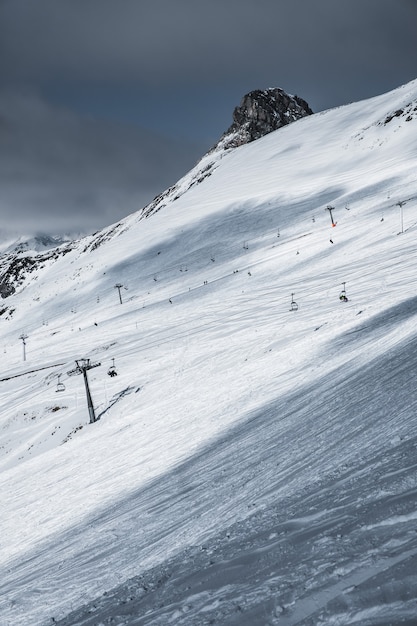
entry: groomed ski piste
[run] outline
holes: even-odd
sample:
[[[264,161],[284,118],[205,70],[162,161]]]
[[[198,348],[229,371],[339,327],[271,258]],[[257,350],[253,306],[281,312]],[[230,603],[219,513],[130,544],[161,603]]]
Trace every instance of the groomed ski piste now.
[[[416,80],[388,94],[307,117],[240,148],[215,154],[212,174],[144,220],[139,212],[98,236],[79,240],[70,252],[29,273],[13,295],[2,302],[9,309],[0,319],[2,360],[0,434],[1,552],[0,626],[207,625],[266,626],[415,625],[417,621],[417,86]],[[87,371],[97,422],[90,424],[83,375],[68,376],[81,358],[97,366]],[[185,190],[195,171],[181,181]],[[118,376],[106,375],[113,362]],[[349,301],[338,300],[344,288]]]

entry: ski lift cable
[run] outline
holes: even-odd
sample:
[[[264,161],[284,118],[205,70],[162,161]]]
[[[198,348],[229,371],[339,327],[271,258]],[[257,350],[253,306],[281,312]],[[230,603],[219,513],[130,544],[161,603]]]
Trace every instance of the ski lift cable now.
[[[306,291],[308,292],[304,291],[304,292],[306,296],[310,296],[312,295],[310,292],[311,290]],[[194,330],[198,330],[198,328],[201,328],[207,325],[208,324],[205,324],[197,326],[199,327]],[[232,316],[234,317],[238,317],[242,314],[241,313],[237,313]],[[187,321],[183,324],[188,326],[189,322],[190,321]],[[158,331],[157,333],[154,333],[154,337],[159,335]],[[271,292],[274,291],[275,293],[275,289],[273,290],[271,290]],[[266,297],[269,297],[267,296],[269,295],[265,294]],[[318,289],[317,292],[315,289],[316,293],[318,293]],[[318,280],[315,282],[319,282]],[[319,290],[319,286],[317,286],[318,288]],[[211,323],[209,322],[208,322],[209,324]]]
[[[58,316],[58,315],[48,319],[48,322],[52,322],[53,324],[54,320],[56,320],[61,319],[61,316]],[[29,329],[31,333],[32,332],[39,329],[39,325],[35,325]],[[109,292],[108,293],[114,289],[112,288],[108,288],[103,291]],[[264,259],[260,261],[258,262],[261,263],[265,262],[270,259]],[[307,291],[303,290],[306,295],[307,295]],[[240,246],[240,244],[236,244],[236,247]],[[393,292],[396,291],[391,289],[390,292]],[[270,255],[269,258],[273,258]],[[48,331],[50,330],[46,331],[44,332],[50,332]],[[407,283],[409,282],[408,280]]]
[[[52,323],[56,320],[61,319],[62,316],[57,316],[59,315],[48,318],[48,323]],[[108,287],[103,290],[100,290],[101,294],[106,293],[110,294],[110,292],[113,292],[113,288]],[[170,266],[164,270],[163,271],[163,272],[167,271],[176,270],[177,268],[177,264]],[[73,306],[73,310],[77,310],[78,313],[79,306],[77,302],[77,306]],[[237,251],[240,247],[240,244],[235,244],[234,249],[235,247]],[[38,327],[39,326],[35,325],[34,324],[33,329],[37,329]],[[274,231],[270,231],[275,233],[275,228]],[[262,261],[259,262],[262,263]]]

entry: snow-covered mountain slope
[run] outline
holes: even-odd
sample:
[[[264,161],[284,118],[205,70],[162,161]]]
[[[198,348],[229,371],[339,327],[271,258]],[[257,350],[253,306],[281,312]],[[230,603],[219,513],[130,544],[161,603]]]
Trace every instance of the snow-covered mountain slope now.
[[[307,117],[250,144],[222,154],[210,176],[187,188],[195,170],[178,183],[188,190],[145,220],[141,211],[20,273],[13,294],[4,299],[0,324],[3,355],[0,428],[1,570],[0,624],[8,626],[84,625],[342,625],[417,624],[417,446],[416,425],[417,312],[416,247],[417,215],[417,85],[415,81],[383,96]],[[82,376],[67,376],[81,358],[92,360],[88,378],[98,421],[90,425]],[[114,360],[118,376],[106,375]],[[344,286],[349,302],[338,300]]]

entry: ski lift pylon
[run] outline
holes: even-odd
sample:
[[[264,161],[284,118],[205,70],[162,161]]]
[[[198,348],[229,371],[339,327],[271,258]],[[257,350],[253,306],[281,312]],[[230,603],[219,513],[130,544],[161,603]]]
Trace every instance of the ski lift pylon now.
[[[330,214],[331,219],[332,227],[335,227],[337,223],[334,220],[333,216],[333,212],[335,208],[334,206],[328,205],[325,210],[328,210]]]
[[[117,373],[114,361],[116,360],[113,357],[112,359],[112,364],[109,368],[107,374],[111,377],[117,376]]]

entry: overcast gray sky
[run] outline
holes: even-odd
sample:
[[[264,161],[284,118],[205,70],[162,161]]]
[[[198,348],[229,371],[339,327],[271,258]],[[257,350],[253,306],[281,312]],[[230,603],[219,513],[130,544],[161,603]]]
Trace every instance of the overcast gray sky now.
[[[417,78],[417,0],[0,0],[0,228],[28,232],[92,232],[138,209],[186,173],[231,123],[233,109],[248,90],[278,86],[307,100],[314,112],[380,94]]]

